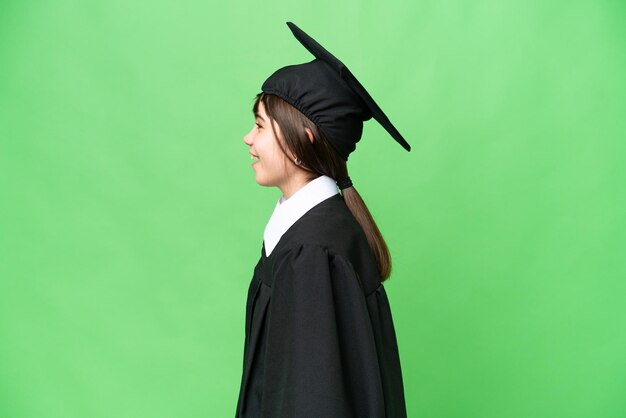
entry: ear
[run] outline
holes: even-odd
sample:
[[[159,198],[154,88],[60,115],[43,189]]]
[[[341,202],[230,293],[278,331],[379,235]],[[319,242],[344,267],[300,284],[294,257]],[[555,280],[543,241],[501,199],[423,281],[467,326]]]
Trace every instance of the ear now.
[[[314,138],[311,130],[307,127],[308,128],[305,128],[307,135],[311,143],[315,142],[314,141]]]

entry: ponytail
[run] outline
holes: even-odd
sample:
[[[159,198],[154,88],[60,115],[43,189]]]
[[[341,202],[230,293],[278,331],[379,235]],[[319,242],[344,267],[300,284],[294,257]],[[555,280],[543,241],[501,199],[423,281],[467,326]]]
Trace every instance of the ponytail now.
[[[342,195],[347,206],[363,230],[367,239],[370,248],[376,261],[381,279],[381,283],[389,278],[391,273],[391,257],[386,243],[370,212],[356,189],[352,186],[342,190]]]

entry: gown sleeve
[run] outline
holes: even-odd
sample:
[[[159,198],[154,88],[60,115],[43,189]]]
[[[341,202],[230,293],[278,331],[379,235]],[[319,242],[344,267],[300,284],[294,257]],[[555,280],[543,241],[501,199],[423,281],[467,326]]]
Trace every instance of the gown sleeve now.
[[[311,417],[385,417],[384,398],[374,332],[366,298],[356,272],[349,261],[321,246],[310,244],[303,244],[282,251],[276,258],[273,268],[273,284],[269,311],[263,383],[262,416],[275,418],[288,417],[306,418]]]

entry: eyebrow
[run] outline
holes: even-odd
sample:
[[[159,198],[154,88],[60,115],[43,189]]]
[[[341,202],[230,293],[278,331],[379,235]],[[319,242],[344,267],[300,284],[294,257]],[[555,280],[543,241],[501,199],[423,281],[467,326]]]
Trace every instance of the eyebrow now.
[[[256,118],[259,118],[265,122],[265,120],[260,114],[255,112],[254,114]]]

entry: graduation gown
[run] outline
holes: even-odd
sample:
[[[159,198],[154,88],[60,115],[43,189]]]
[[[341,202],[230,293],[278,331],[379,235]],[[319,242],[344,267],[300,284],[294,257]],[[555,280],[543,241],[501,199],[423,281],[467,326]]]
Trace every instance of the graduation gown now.
[[[349,210],[340,194],[336,194],[313,207],[295,222],[282,236],[268,257],[262,245],[261,256],[255,267],[247,296],[243,371],[235,418],[383,418],[407,417],[398,347],[388,299],[363,231]]]

